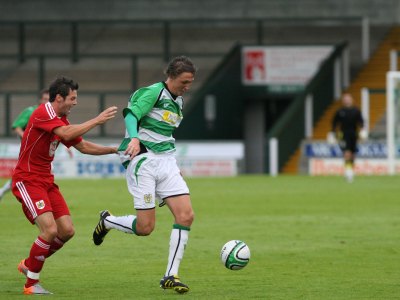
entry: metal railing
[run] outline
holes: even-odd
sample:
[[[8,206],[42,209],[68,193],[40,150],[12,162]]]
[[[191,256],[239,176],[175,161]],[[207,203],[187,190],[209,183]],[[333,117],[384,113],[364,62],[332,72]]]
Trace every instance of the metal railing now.
[[[48,60],[60,58],[76,63],[82,59],[89,58],[102,59],[106,58],[130,60],[131,86],[129,88],[134,91],[138,85],[138,60],[144,58],[162,58],[165,62],[178,53],[173,52],[171,43],[174,27],[183,25],[198,26],[206,25],[219,26],[243,24],[252,26],[254,31],[254,43],[260,45],[264,44],[265,28],[277,24],[281,26],[297,24],[316,26],[354,24],[360,24],[362,47],[362,56],[365,61],[369,58],[369,22],[367,17],[354,16],[350,17],[310,18],[270,18],[266,19],[260,18],[243,18],[172,20],[104,20],[100,21],[92,20],[78,20],[70,22],[60,21],[0,21],[0,26],[11,26],[17,30],[16,46],[17,52],[0,54],[0,60],[14,60],[19,63],[23,63],[30,59],[37,59],[37,91],[45,87],[46,67]],[[159,52],[149,53],[140,52],[134,53],[118,53],[114,49],[109,53],[88,53],[80,50],[81,36],[87,25],[96,26],[128,25],[133,26],[158,26],[161,30],[161,46]],[[27,53],[27,33],[30,28],[38,25],[61,26],[66,26],[69,32],[66,36],[69,44],[64,53],[46,53],[40,49],[35,49],[35,53]],[[10,136],[10,103],[12,96],[18,94],[18,91],[4,91],[0,91],[5,96],[4,112],[4,120],[0,121],[0,127],[5,125],[5,136]],[[211,49],[206,52],[193,52],[187,53],[192,57],[223,57],[226,53],[216,51]],[[101,98],[103,94],[120,92],[129,93],[128,91],[97,92],[98,102],[98,107],[101,107]],[[101,134],[107,134],[107,131],[101,131]],[[36,94],[35,90],[30,94]]]
[[[370,38],[369,21],[368,17],[360,16],[348,16],[350,17],[308,18],[234,18],[212,19],[163,20],[154,19],[142,20],[78,20],[70,22],[60,21],[0,21],[0,27],[5,25],[16,27],[18,32],[17,44],[18,54],[0,55],[0,57],[17,58],[20,62],[24,62],[30,55],[26,53],[26,31],[27,27],[36,25],[67,26],[70,32],[70,47],[67,53],[73,62],[77,62],[83,54],[79,50],[81,27],[87,25],[107,26],[116,25],[127,25],[134,26],[146,24],[147,25],[158,26],[162,28],[162,47],[160,53],[156,54],[164,58],[165,62],[169,60],[171,56],[171,28],[175,25],[192,25],[211,24],[215,25],[228,23],[233,24],[250,24],[254,26],[255,38],[255,43],[261,45],[264,43],[264,36],[263,32],[265,27],[275,24],[283,25],[300,24],[304,24],[321,26],[326,25],[338,25],[359,23],[361,30],[361,42],[362,40],[361,54],[364,61],[367,61],[370,55]],[[201,56],[201,53],[196,54]]]
[[[118,102],[120,104],[111,103],[112,105],[121,106],[120,109],[126,106],[129,96],[133,92],[130,90],[125,91],[113,91],[91,92],[79,92],[79,98],[92,97],[96,98],[96,105],[91,105],[90,116],[84,116],[84,119],[78,121],[83,122],[92,116],[93,117],[97,114],[101,113],[108,106],[107,101],[109,97],[118,97],[123,100]],[[36,91],[28,91],[24,92],[14,91],[0,91],[0,98],[3,98],[5,111],[4,112],[4,122],[2,121],[5,127],[3,137],[9,137],[13,136],[11,127],[12,121],[11,115],[12,105],[12,96],[25,96],[34,98],[38,96]],[[100,125],[97,134],[89,133],[86,136],[93,137],[101,137],[120,138],[123,133],[123,126],[117,130],[110,130],[110,122],[105,123],[107,124]],[[72,115],[73,119],[76,113],[73,113]]]

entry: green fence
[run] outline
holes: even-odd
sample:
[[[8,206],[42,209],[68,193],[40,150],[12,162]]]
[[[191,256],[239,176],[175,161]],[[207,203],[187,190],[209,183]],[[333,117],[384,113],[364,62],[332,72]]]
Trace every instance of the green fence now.
[[[241,46],[236,44],[218,65],[202,85],[201,89],[196,92],[184,108],[184,119],[181,125],[173,135],[179,140],[239,140],[243,138],[242,127],[244,107],[241,80]],[[205,115],[205,102],[208,95],[212,95],[215,99],[215,120],[209,122]]]

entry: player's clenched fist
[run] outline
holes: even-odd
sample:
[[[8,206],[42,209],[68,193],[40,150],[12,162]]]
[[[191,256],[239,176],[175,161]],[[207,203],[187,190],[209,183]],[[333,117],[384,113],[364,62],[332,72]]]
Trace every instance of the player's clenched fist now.
[[[115,117],[115,113],[116,115],[118,108],[115,106],[113,106],[108,108],[98,115],[98,123],[101,124],[102,124]]]

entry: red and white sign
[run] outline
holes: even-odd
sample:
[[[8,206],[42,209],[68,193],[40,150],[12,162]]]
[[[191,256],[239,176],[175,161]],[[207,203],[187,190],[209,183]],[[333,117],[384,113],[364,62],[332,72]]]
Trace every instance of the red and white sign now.
[[[333,46],[276,46],[262,47],[259,46],[255,47],[242,47],[242,82],[246,85],[305,85],[318,69],[321,63],[333,50]]]
[[[251,82],[256,84],[265,82],[266,78],[266,57],[265,59],[266,52],[262,49],[258,49],[250,50],[244,52],[243,58],[244,62],[244,82]]]
[[[344,163],[343,159],[320,159],[314,158],[309,160],[309,175],[340,175],[344,174]],[[388,161],[385,159],[356,159],[354,167],[355,173],[361,175],[385,175],[389,174]],[[396,173],[400,173],[400,163],[398,160],[395,167],[396,169]]]
[[[234,176],[238,174],[237,162],[233,159],[196,159],[179,159],[178,164],[183,176],[187,177],[191,177],[224,176]]]

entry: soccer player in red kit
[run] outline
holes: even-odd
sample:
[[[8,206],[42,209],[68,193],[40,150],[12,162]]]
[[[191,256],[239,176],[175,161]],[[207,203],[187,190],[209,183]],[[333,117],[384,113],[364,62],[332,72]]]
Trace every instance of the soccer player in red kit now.
[[[77,103],[77,96],[78,84],[72,80],[64,77],[59,77],[52,82],[49,89],[49,102],[42,104],[35,110],[30,118],[22,139],[19,158],[12,177],[12,192],[22,205],[22,209],[25,215],[30,222],[37,225],[40,233],[32,245],[28,257],[19,263],[18,270],[26,276],[26,282],[23,290],[24,294],[52,294],[40,285],[39,280],[40,272],[46,259],[62,247],[74,234],[74,228],[68,207],[58,187],[54,182],[54,177],[51,171],[51,165],[56,150],[60,142],[68,147],[74,146],[78,151],[86,154],[99,155],[117,153],[117,148],[100,145],[84,140],[81,136],[95,127],[115,117],[117,107],[109,107],[93,119],[77,125],[70,125],[67,117],[72,109]]]

